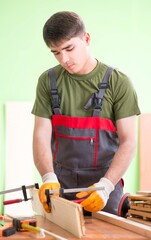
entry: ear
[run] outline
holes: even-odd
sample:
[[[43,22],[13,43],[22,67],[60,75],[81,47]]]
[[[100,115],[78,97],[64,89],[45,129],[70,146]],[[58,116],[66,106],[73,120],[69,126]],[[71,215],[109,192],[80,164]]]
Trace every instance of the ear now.
[[[90,34],[86,32],[84,34],[84,40],[88,46],[89,44],[90,46]]]

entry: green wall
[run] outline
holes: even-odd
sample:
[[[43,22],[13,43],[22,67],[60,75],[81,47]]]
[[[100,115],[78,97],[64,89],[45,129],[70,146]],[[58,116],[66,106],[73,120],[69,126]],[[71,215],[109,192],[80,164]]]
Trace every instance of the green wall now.
[[[0,190],[4,189],[5,167],[5,103],[8,101],[34,101],[35,95],[35,90],[38,76],[46,69],[53,66],[56,62],[49,50],[45,45],[42,38],[42,29],[45,22],[53,13],[63,10],[70,10],[75,11],[83,17],[87,27],[87,31],[91,33],[92,42],[91,47],[93,53],[100,61],[117,67],[122,71],[129,75],[133,82],[138,95],[140,108],[142,113],[151,112],[150,102],[149,98],[151,85],[150,77],[151,35],[151,29],[150,25],[151,19],[151,0],[94,0],[90,2],[86,0],[4,0],[0,0]],[[139,156],[136,156],[125,176],[126,187],[125,190],[132,193],[139,189],[139,177],[138,166]]]

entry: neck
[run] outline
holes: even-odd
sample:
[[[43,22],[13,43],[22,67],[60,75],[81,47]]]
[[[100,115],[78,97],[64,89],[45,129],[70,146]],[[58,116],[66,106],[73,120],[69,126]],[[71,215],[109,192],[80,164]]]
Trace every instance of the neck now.
[[[94,70],[97,65],[97,60],[96,59],[91,57],[91,58],[88,59],[85,64],[84,70],[82,74],[87,74]]]
[[[90,63],[89,68],[89,72],[90,72],[95,69],[95,68],[97,65],[97,60],[94,58],[92,58],[90,62],[88,63]]]

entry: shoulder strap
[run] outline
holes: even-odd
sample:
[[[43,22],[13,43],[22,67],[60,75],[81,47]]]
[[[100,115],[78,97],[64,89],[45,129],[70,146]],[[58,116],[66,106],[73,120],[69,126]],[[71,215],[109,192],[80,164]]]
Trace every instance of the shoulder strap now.
[[[102,81],[103,82],[99,84],[99,90],[98,92],[93,94],[84,107],[86,110],[91,106],[93,105],[94,109],[93,110],[93,116],[99,116],[100,112],[102,109],[102,105],[104,93],[106,89],[108,86],[108,80],[111,74],[114,69],[114,68],[109,67],[106,72]],[[48,72],[50,80],[50,84],[51,88],[50,90],[52,98],[52,107],[53,113],[59,115],[61,114],[60,103],[60,98],[58,94],[57,85],[55,75],[53,68],[50,68]]]
[[[52,98],[52,107],[53,113],[59,115],[61,114],[60,103],[60,98],[58,94],[56,79],[54,70],[53,69],[52,67],[48,72],[50,80],[50,85],[51,89],[50,90]]]
[[[102,106],[104,93],[106,89],[108,86],[108,80],[111,74],[114,69],[114,68],[109,67],[106,72],[102,81],[103,82],[99,84],[99,90],[98,92],[93,94],[84,107],[86,110],[91,106],[93,105],[94,109],[93,107],[93,116],[99,116],[100,114],[101,109],[102,111]]]

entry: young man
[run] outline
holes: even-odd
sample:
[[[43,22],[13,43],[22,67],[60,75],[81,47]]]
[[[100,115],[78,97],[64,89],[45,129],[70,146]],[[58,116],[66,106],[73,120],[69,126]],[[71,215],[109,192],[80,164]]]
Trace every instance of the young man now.
[[[81,198],[86,197],[81,203],[86,211],[93,212],[101,210],[117,214],[120,201],[123,195],[122,177],[134,156],[136,147],[136,117],[140,112],[137,102],[137,97],[134,88],[126,75],[119,71],[111,68],[95,59],[91,54],[89,49],[90,43],[90,37],[80,16],[75,13],[66,11],[64,12],[59,12],[51,16],[45,24],[43,30],[43,35],[45,42],[59,63],[59,64],[49,71],[45,71],[40,77],[38,83],[35,103],[32,112],[36,117],[33,138],[33,152],[35,164],[42,178],[43,183],[39,190],[39,197],[46,212],[52,211],[47,204],[45,189],[58,189],[61,187],[65,189],[87,187],[102,187],[102,190],[88,192],[75,194],[64,194],[67,199]]]

